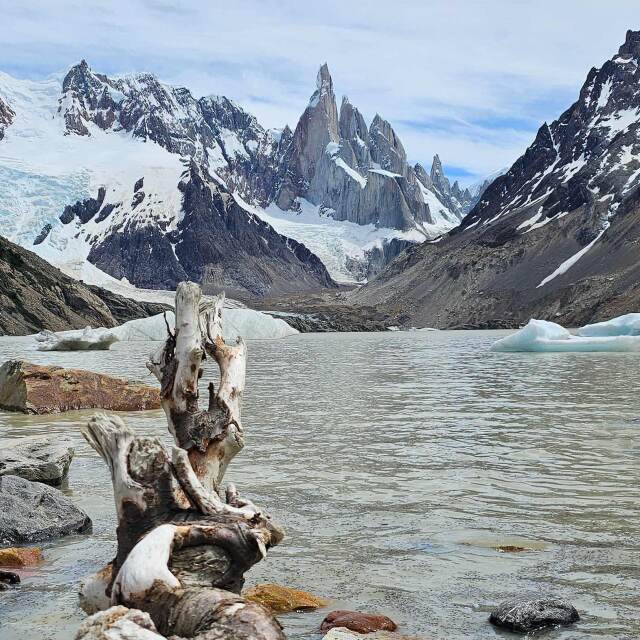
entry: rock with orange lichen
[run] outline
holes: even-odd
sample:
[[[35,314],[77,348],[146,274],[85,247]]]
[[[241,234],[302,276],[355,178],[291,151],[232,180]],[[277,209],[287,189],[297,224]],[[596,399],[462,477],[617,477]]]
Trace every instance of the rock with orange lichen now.
[[[25,567],[34,566],[40,563],[43,559],[42,553],[40,549],[36,547],[11,547],[13,548],[0,549],[0,566],[5,567]]]
[[[275,584],[267,583],[255,585],[242,594],[247,600],[261,604],[274,613],[284,613],[294,611],[314,610],[318,608],[327,605],[328,601],[304,591]]]
[[[116,411],[133,411],[160,408],[160,394],[158,388],[85,370],[67,369],[57,366],[36,365],[25,361],[13,360],[4,363],[0,368],[0,408],[8,410],[34,414],[47,414],[80,409],[99,408]]]

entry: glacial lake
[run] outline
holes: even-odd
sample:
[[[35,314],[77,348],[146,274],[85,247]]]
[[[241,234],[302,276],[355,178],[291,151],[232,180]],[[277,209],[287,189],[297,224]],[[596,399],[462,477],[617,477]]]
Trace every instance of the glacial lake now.
[[[516,637],[493,629],[487,620],[491,607],[517,594],[552,593],[568,599],[579,609],[583,620],[574,627],[546,632],[544,638],[621,640],[640,637],[640,368],[637,354],[502,354],[489,352],[490,343],[507,332],[463,331],[368,334],[305,334],[281,340],[250,342],[247,385],[243,415],[247,445],[231,465],[227,478],[286,527],[287,539],[247,574],[247,585],[267,581],[298,587],[333,600],[326,610],[280,616],[289,638],[320,638],[319,623],[330,609],[346,608],[387,614],[399,623],[401,632],[435,640],[460,640]],[[0,639],[70,640],[84,616],[76,603],[79,581],[108,562],[115,552],[115,515],[111,484],[105,463],[83,441],[77,429],[92,411],[49,416],[31,416],[0,412],[0,438],[31,434],[70,435],[77,446],[65,492],[93,518],[94,533],[41,544],[46,562],[37,568],[23,571],[21,587],[0,593]],[[39,353],[30,338],[0,338],[0,360],[20,358],[152,381],[144,365],[152,343],[119,343],[108,352]],[[169,439],[162,410],[121,415],[140,433]],[[496,545],[528,546],[534,550],[514,553],[496,551]]]

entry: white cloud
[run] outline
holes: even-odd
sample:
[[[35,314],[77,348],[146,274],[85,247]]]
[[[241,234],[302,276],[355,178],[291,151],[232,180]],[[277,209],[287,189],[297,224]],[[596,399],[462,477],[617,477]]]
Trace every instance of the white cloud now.
[[[187,86],[197,94],[224,93],[251,110],[268,126],[294,125],[311,92],[318,64],[328,61],[337,93],[347,93],[368,119],[378,112],[398,128],[410,157],[427,162],[436,151],[446,163],[480,175],[514,161],[544,119],[551,120],[574,99],[588,70],[612,55],[637,20],[637,1],[552,0],[431,0],[365,1],[327,0],[321,3],[265,0],[182,2],[135,0],[85,3],[68,0],[30,0],[20,3],[0,0],[3,27],[0,31],[1,68],[17,75],[41,76],[66,67],[84,56],[96,70],[112,73],[150,70],[166,81]]]

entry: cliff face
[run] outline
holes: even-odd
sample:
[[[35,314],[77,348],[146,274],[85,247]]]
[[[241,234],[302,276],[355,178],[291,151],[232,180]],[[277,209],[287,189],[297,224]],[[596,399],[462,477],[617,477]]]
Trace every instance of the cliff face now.
[[[566,324],[580,324],[626,311],[637,311],[640,306],[638,247],[640,204],[640,32],[630,32],[616,55],[588,74],[577,101],[555,121],[541,126],[532,144],[506,173],[486,188],[478,203],[458,227],[438,244],[427,243],[400,258],[355,296],[364,302],[377,301],[392,305],[407,322],[446,327],[464,325],[482,326],[517,325],[533,316],[560,321]]]
[[[96,287],[89,287],[67,276],[31,252],[14,244],[0,236],[0,335],[24,335],[46,329],[55,331],[82,328],[88,325],[111,327],[131,319],[152,315],[165,309],[164,305],[136,302]]]
[[[337,220],[345,220],[363,225],[371,224],[405,231],[414,230],[426,237],[433,237],[456,225],[465,212],[472,196],[456,187],[460,200],[456,200],[437,158],[439,169],[438,180],[435,184],[420,165],[410,166],[403,145],[389,122],[376,115],[368,128],[359,110],[344,96],[338,113],[332,80],[327,66],[323,65],[318,73],[317,87],[294,132],[292,143],[282,159],[285,168],[277,191],[276,202],[280,208],[297,210],[300,199],[306,199]]]

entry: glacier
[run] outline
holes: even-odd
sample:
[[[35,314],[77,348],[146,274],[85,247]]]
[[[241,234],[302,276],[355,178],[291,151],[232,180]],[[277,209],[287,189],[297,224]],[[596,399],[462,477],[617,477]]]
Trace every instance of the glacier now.
[[[611,333],[602,333],[598,335],[574,335],[560,325],[552,322],[542,320],[532,319],[526,326],[514,333],[493,343],[491,350],[495,352],[629,352],[640,351],[640,336],[618,333],[614,333],[615,329],[611,328]],[[599,324],[616,327],[612,324],[615,320]]]

